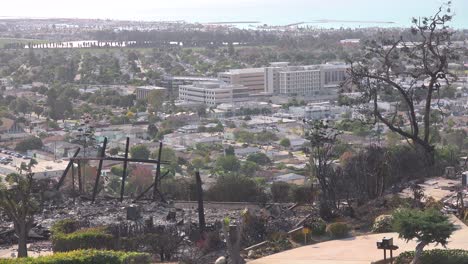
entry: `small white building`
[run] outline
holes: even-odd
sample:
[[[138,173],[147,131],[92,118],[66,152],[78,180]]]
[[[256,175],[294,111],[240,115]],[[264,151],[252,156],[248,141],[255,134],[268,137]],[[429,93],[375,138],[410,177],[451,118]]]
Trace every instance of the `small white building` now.
[[[259,153],[261,151],[260,148],[256,147],[247,147],[245,148],[239,148],[234,150],[236,156],[239,157],[246,157],[251,154]]]

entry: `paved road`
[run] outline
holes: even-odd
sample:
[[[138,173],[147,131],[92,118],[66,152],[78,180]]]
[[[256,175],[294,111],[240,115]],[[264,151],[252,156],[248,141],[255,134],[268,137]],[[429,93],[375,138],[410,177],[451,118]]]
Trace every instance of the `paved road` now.
[[[317,264],[366,264],[383,259],[383,252],[376,249],[376,242],[382,239],[382,237],[394,237],[394,242],[400,249],[396,251],[395,256],[402,252],[412,250],[416,247],[416,241],[411,241],[407,243],[404,240],[398,239],[398,233],[384,233],[382,234],[376,234],[354,237],[346,239],[330,241],[302,247],[269,256],[249,262],[251,264],[308,264],[312,263]],[[468,227],[452,215],[452,220],[459,229],[453,233],[447,248],[456,249],[463,249],[468,250]],[[437,248],[443,248],[440,246],[436,247],[427,245],[426,249]]]
[[[308,246],[301,247],[269,256],[249,262],[251,264],[308,264],[312,263],[317,264],[366,264],[383,259],[383,252],[376,249],[376,242],[381,240],[384,237],[393,237],[394,243],[400,248],[396,252],[395,256],[405,251],[415,250],[416,245],[416,241],[411,241],[407,243],[404,240],[398,239],[398,233],[384,233],[382,234],[373,234],[345,239],[329,241]],[[423,186],[426,195],[431,196],[439,200],[453,192],[444,188],[460,183],[457,181],[449,180],[441,178],[436,178],[427,181]],[[459,229],[453,233],[447,248],[456,249],[463,249],[468,250],[468,227],[455,216],[451,216],[452,221]],[[425,248],[427,249],[436,248],[432,245]],[[404,192],[402,195],[408,194]],[[443,247],[439,246],[437,248]]]

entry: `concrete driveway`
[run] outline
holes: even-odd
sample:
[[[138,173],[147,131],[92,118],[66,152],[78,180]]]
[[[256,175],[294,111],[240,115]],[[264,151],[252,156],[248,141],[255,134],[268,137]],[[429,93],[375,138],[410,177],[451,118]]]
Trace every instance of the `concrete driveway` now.
[[[398,239],[398,233],[382,233],[380,234],[374,234],[355,237],[339,240],[334,240],[298,248],[272,255],[249,262],[251,264],[308,264],[312,263],[317,264],[366,264],[383,259],[383,251],[376,248],[376,242],[381,240],[384,237],[393,237],[395,245],[399,246],[399,249],[395,252],[394,257],[405,251],[415,250],[416,242],[414,241],[405,242],[404,240]],[[468,250],[468,227],[455,216],[450,217],[458,229],[453,234],[447,247],[453,249],[463,249]],[[442,246],[429,245],[424,249],[443,248]]]

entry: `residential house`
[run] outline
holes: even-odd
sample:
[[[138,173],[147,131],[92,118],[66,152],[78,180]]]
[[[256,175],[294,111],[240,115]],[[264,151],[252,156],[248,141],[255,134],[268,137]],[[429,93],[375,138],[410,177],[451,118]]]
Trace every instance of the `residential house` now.
[[[293,173],[287,173],[289,174],[285,174],[274,177],[273,182],[285,182],[290,184],[303,185],[306,183],[306,179],[308,179],[304,176]]]
[[[261,149],[257,147],[245,147],[247,148],[243,148],[235,149],[234,151],[236,156],[239,157],[247,157],[248,155],[257,153],[261,151]]]

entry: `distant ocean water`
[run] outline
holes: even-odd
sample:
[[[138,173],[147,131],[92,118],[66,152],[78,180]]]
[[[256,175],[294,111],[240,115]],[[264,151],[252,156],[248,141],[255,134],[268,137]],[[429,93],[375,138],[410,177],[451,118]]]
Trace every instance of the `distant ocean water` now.
[[[181,20],[201,23],[235,21],[258,21],[260,25],[286,25],[301,22],[307,22],[319,20],[329,20],[352,21],[352,22],[312,23],[308,26],[320,28],[345,28],[374,27],[406,27],[410,25],[412,17],[424,16],[433,14],[444,0],[287,0],[165,0],[114,0],[115,4],[109,5],[109,1],[82,0],[82,4],[62,9],[58,4],[52,7],[38,2],[30,2],[38,7],[26,8],[22,5],[14,8],[14,2],[5,3],[0,10],[0,18],[54,17],[114,19],[144,21],[170,21]],[[453,9],[456,15],[451,25],[456,28],[468,28],[468,0],[453,0]],[[354,22],[356,21],[391,21],[395,24]],[[88,4],[93,4],[93,8],[89,8]],[[242,24],[243,28],[250,24]],[[55,0],[42,0],[48,2]]]
[[[275,25],[286,25],[301,22],[308,22],[320,20],[337,20],[346,22],[312,23],[306,25],[322,28],[338,28],[343,27],[347,28],[372,27],[409,27],[412,17],[432,15],[445,0],[248,0],[217,0],[218,3],[231,3],[248,2],[248,4],[233,4],[228,7],[221,4],[216,7],[212,5],[202,5],[190,8],[149,8],[141,11],[135,16],[128,16],[133,20],[184,20],[190,22],[198,22],[203,23],[223,21],[258,21],[262,24]],[[452,10],[457,14],[451,24],[454,28],[468,28],[468,0],[453,0]],[[395,22],[391,24],[381,23],[372,23],[372,21]],[[193,0],[202,2],[204,0]],[[366,21],[366,23],[355,21]]]

